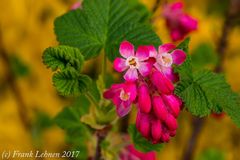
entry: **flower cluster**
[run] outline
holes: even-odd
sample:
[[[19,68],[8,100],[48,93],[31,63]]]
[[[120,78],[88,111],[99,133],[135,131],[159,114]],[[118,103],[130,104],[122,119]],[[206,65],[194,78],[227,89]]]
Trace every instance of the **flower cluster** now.
[[[125,72],[124,76],[125,82],[120,84],[115,84],[111,86],[111,88],[104,92],[104,98],[112,100],[116,107],[116,111],[121,118],[130,112],[132,103],[136,104],[138,110],[136,122],[136,127],[142,136],[154,143],[168,142],[171,136],[176,135],[177,124],[177,120],[182,102],[178,97],[174,95],[174,82],[178,80],[178,76],[173,72],[173,65],[179,65],[183,63],[187,55],[182,50],[178,49],[172,44],[166,44],[159,46],[158,50],[157,52],[154,46],[139,46],[135,54],[134,46],[129,42],[125,41],[120,44],[120,53],[123,58],[116,58],[114,61],[114,69],[119,72]]]
[[[175,41],[182,40],[188,33],[197,29],[197,24],[198,24],[197,20],[193,18],[189,15],[183,12],[183,3],[181,2],[174,2],[176,3],[168,4],[166,5],[163,10],[163,15],[166,21],[166,24],[170,32],[171,37],[173,41]]]

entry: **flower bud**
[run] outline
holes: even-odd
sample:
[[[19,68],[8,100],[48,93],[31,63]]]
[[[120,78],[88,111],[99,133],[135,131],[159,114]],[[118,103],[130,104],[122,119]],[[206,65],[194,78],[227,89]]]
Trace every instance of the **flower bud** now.
[[[153,142],[158,142],[160,140],[162,132],[162,125],[159,119],[155,119],[151,121],[151,135],[153,139]]]
[[[156,70],[153,70],[153,71],[150,77],[151,81],[154,85],[159,91],[160,92],[164,94],[171,94],[173,92],[174,88],[174,86],[172,82],[160,72]]]
[[[170,136],[168,132],[166,131],[165,133],[164,131],[161,137],[161,141],[166,142],[168,142],[170,140]]]
[[[172,114],[176,117],[179,115],[181,103],[180,102],[175,95],[162,95],[163,100],[167,107],[169,107],[170,110]]]
[[[139,131],[142,135],[144,137],[148,139],[149,139],[150,133],[150,119],[149,115],[142,113],[138,112],[140,115],[140,120]]]
[[[178,126],[177,121],[174,116],[173,116],[170,114],[169,114],[166,119],[165,122],[166,125],[168,129],[172,131],[172,130],[176,130]]]
[[[151,99],[149,93],[148,86],[145,84],[141,84],[138,90],[138,105],[141,111],[145,113],[149,113],[151,109]]]
[[[163,121],[167,118],[168,114],[169,114],[165,105],[161,97],[162,96],[153,96],[152,100],[154,113],[159,119]]]

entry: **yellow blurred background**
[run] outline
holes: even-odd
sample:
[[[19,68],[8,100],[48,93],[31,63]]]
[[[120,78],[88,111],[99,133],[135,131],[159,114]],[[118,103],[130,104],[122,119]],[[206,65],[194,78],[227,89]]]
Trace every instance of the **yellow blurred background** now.
[[[53,28],[53,22],[56,17],[65,13],[75,1],[73,0],[0,0],[0,24],[2,44],[0,45],[9,56],[18,56],[29,68],[29,75],[17,78],[16,85],[19,90],[20,97],[26,107],[24,112],[30,121],[34,121],[37,112],[43,112],[53,118],[61,109],[64,105],[68,104],[68,100],[60,97],[54,89],[51,82],[51,72],[43,65],[41,57],[44,49],[50,46],[57,45]],[[19,103],[13,90],[8,82],[7,75],[8,70],[2,58],[0,58],[0,153],[6,150],[17,150],[24,151],[35,150],[38,146],[33,138],[32,133],[25,128],[19,115]],[[203,151],[207,149],[217,149],[225,155],[226,160],[236,160],[240,159],[240,131],[226,115],[220,119],[210,117],[208,117],[198,140],[195,155],[199,155]],[[210,16],[204,12],[206,9],[206,0],[199,0],[191,1],[189,0],[185,3],[187,12],[198,19],[199,23],[198,31],[191,33],[190,52],[202,42],[210,43],[215,48],[221,34],[221,30],[223,23],[223,16]],[[240,93],[240,27],[234,27],[231,31],[228,40],[229,44],[227,48],[226,55],[224,62],[224,70],[227,80],[231,85],[233,90]],[[159,154],[159,160],[177,160],[181,158],[188,140],[191,135],[191,115],[184,111],[179,118],[179,126],[177,136],[168,143]],[[41,141],[41,149],[56,152],[63,150],[66,146],[65,142],[64,133],[60,128],[54,126],[44,131]],[[163,42],[170,42],[169,34],[165,26],[164,20],[159,16],[162,8],[159,8],[155,14],[154,27],[157,33],[161,38]],[[156,0],[142,0],[148,9],[152,9]]]

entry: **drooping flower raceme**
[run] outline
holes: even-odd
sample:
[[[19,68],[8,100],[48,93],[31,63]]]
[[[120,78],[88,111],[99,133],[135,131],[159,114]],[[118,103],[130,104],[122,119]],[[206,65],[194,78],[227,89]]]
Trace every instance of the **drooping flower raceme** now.
[[[176,3],[166,4],[163,10],[163,17],[165,18],[166,22],[166,24],[170,32],[171,37],[173,41],[175,41],[182,40],[188,33],[197,29],[197,24],[198,24],[197,20],[193,18],[189,15],[183,12],[183,3],[181,2],[174,2]]]
[[[173,71],[173,64],[177,65],[181,65],[184,61],[186,57],[185,53],[181,50],[176,48],[173,44],[166,44],[159,46],[157,52],[154,46],[139,46],[135,55],[134,46],[125,40],[120,46],[120,53],[126,59],[120,58],[116,58],[114,62],[114,67],[116,71],[121,72],[127,70],[124,76],[125,82],[121,84],[115,84],[104,93],[104,97],[112,100],[116,107],[117,112],[120,117],[125,116],[130,111],[132,103],[136,103],[138,109],[136,121],[136,127],[143,137],[144,137],[153,143],[169,142],[170,137],[175,136],[178,125],[177,122],[177,118],[181,110],[182,102],[174,93],[174,83],[177,79],[177,75]]]

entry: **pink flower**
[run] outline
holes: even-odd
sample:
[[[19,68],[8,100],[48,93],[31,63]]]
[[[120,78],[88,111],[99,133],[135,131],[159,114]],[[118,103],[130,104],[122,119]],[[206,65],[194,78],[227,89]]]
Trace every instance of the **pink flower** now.
[[[82,7],[82,1],[78,1],[76,2],[72,5],[70,9],[73,10],[75,10]]]
[[[156,160],[157,158],[156,152],[153,151],[145,153],[139,151],[134,148],[134,145],[130,144],[132,145],[129,145],[125,148],[123,152],[121,152],[120,156],[120,160]]]
[[[121,117],[122,117],[129,113],[131,109],[131,105],[134,101],[136,99],[137,93],[136,84],[132,82],[124,82],[126,83],[117,84],[113,84],[111,87],[111,88],[104,92],[103,96],[107,99],[112,99],[113,102],[116,107],[117,114]]]
[[[169,79],[175,82],[176,81],[178,80],[178,76],[174,73],[174,71],[172,67],[173,64],[177,65],[181,65],[185,60],[186,59],[186,55],[184,51],[179,49],[175,49],[176,47],[174,44],[169,43],[159,46],[158,51],[158,53],[155,48],[156,47],[150,46],[148,46],[149,52],[151,57],[154,57],[156,60],[154,64],[153,65]]]
[[[188,15],[189,14],[184,13],[183,8],[183,3],[181,2],[174,2],[176,3],[169,4],[164,7],[163,11],[163,15],[166,20],[166,22],[167,26],[170,31],[170,34],[173,41],[175,41],[182,40],[188,33],[197,29],[197,24],[198,24],[197,20]]]
[[[134,47],[130,42],[126,41],[125,41],[121,43],[119,53],[124,57],[122,58],[116,58],[113,63],[115,71],[122,72],[126,70],[127,70],[124,76],[124,79],[127,81],[134,81],[138,79],[138,72],[144,77],[148,75],[150,71],[151,67],[151,65],[147,62],[145,61],[148,59],[149,55],[148,48],[145,46],[140,46],[137,50],[135,55]]]

